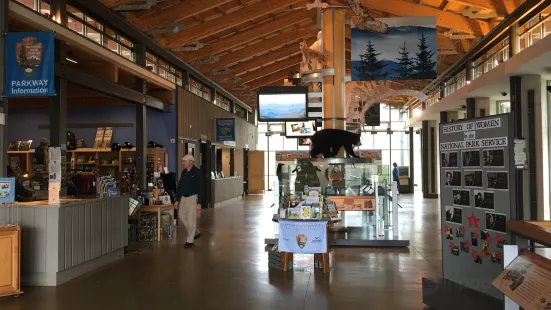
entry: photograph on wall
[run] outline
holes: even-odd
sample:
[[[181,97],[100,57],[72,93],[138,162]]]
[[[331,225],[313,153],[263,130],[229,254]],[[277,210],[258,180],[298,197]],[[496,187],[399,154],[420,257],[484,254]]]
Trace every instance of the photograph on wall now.
[[[486,229],[502,233],[506,233],[507,231],[507,216],[504,214],[494,213],[490,212],[486,212],[485,221],[486,225]]]
[[[453,240],[453,232],[452,228],[447,228],[447,230],[445,230],[446,238],[446,239],[451,240]]]
[[[474,207],[477,208],[485,209],[494,210],[495,206],[494,205],[494,192],[483,191],[475,190],[474,193],[475,199],[475,203]]]
[[[458,162],[457,160],[458,156],[458,152],[442,152],[441,155],[441,163],[443,168],[458,167]]]
[[[470,248],[468,243],[467,241],[463,242],[464,241],[460,242],[460,250],[463,252],[469,253],[470,252]]]
[[[379,18],[374,21],[381,24],[380,32],[357,25],[351,29],[352,43],[352,81],[382,80],[431,80],[437,78],[436,65],[436,17],[399,17],[395,18]]]
[[[464,173],[464,186],[467,187],[483,187],[483,174],[482,170],[465,170]]]
[[[445,174],[446,179],[445,182],[445,186],[450,187],[458,187],[462,186],[461,171],[459,170],[455,171],[446,171]]]
[[[286,137],[311,137],[315,133],[317,129],[315,120],[300,120],[302,121],[297,121],[285,122],[285,133]]]
[[[451,254],[457,256],[459,256],[459,250],[458,246],[454,246],[451,250]]]
[[[491,241],[492,237],[492,236],[490,232],[488,231],[481,231],[480,235],[480,239],[482,240],[486,240],[490,239]]]
[[[445,217],[446,215],[446,222],[448,222],[458,224],[462,224],[462,208],[458,207],[448,206],[446,206]]]
[[[483,150],[483,161],[484,167],[498,167],[503,168],[505,165],[504,153],[504,149],[502,148],[500,149],[489,149]]]
[[[464,206],[469,207],[470,205],[470,191],[468,190],[454,190],[452,191],[453,199],[453,204],[457,206]]]
[[[298,145],[301,146],[307,146],[311,144],[311,139],[309,138],[298,138]]]
[[[481,166],[480,159],[480,151],[478,150],[471,150],[469,151],[462,151],[462,159],[463,167],[479,167]]]
[[[475,232],[471,232],[471,245],[476,247],[477,245],[478,247],[478,234]]]
[[[491,252],[491,261],[494,263],[500,264],[502,263],[501,256],[502,258],[502,254],[499,252]]]
[[[508,190],[509,188],[508,184],[509,186],[508,172],[500,171],[501,172],[495,171],[488,171],[486,172],[487,176],[487,187],[488,189],[503,190]]]
[[[465,232],[464,234],[465,229],[463,227],[463,229],[458,227],[458,228],[455,229],[455,234],[457,238],[463,238],[461,239],[465,238]]]

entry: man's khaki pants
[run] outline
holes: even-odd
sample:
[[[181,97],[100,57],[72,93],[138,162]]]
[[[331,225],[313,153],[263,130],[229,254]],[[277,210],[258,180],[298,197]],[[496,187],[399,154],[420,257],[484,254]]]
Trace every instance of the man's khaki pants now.
[[[193,195],[188,197],[181,197],[179,204],[179,218],[180,224],[183,224],[188,234],[186,242],[189,243],[194,243],[195,237],[200,232],[197,228],[197,208],[196,210],[197,203],[197,195]]]

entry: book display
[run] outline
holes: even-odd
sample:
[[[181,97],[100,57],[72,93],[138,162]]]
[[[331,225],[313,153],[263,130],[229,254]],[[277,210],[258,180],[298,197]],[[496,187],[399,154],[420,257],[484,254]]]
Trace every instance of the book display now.
[[[287,154],[276,154],[276,158],[280,159],[277,164],[282,163],[282,175],[279,186],[273,187],[276,191],[275,198],[277,208],[274,208],[274,221],[286,220],[295,221],[327,221],[331,232],[329,237],[332,246],[386,246],[401,247],[409,245],[409,240],[404,240],[398,232],[397,217],[393,218],[393,212],[388,167],[381,164],[381,161],[373,158],[355,158],[351,159],[337,158],[318,159],[302,158],[298,152],[294,152],[291,157]],[[267,236],[265,240],[266,244],[275,244],[280,242],[281,227],[278,222],[274,228],[274,234]]]

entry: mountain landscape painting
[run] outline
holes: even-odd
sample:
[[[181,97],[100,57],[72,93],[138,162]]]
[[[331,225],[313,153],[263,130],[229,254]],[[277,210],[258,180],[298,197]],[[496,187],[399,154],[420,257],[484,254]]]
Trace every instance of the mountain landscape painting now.
[[[291,119],[303,119],[307,117],[306,104],[306,98],[304,94],[260,94],[258,103],[259,119],[263,121],[273,121]]]
[[[382,18],[378,19],[388,25],[388,34],[380,34],[352,27],[352,81],[384,80],[431,80],[437,78],[436,65],[436,17],[400,17],[398,18]]]

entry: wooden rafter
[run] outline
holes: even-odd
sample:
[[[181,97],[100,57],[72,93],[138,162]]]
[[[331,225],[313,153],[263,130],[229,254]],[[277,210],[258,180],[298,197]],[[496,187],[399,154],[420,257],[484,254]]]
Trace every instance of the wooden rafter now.
[[[298,44],[291,44],[291,45],[275,50],[251,59],[246,61],[241,62],[234,66],[230,67],[231,71],[225,75],[213,77],[219,80],[222,80],[241,75],[248,71],[258,68],[264,65],[272,63],[285,58],[301,54]],[[314,38],[307,40],[307,44],[310,45],[316,40]]]
[[[133,21],[134,26],[143,31],[147,31],[164,26],[165,25],[172,22],[177,22],[217,7],[221,5],[233,1],[231,0],[187,0],[175,5],[158,10],[153,9],[154,14],[142,17]]]
[[[387,12],[401,16],[436,16],[438,25],[444,27],[473,34],[485,35],[491,30],[492,26],[488,23],[484,21],[470,19],[466,17],[456,14],[429,7],[424,5],[416,4],[403,0],[378,0],[374,1],[368,0],[360,0],[367,7]]]
[[[297,55],[291,57],[260,68],[258,70],[254,70],[241,76],[241,83],[248,83],[266,76],[278,71],[283,70],[296,65],[300,63],[302,59],[302,55]]]
[[[517,7],[514,1],[508,0],[448,0],[451,2],[459,3],[468,6],[472,6],[483,9],[494,11],[499,14],[504,16],[509,14],[513,12]]]
[[[202,39],[216,34],[228,29],[238,26],[251,20],[253,20],[269,14],[274,13],[303,0],[279,0],[277,1],[260,1],[246,6],[242,9],[234,11],[221,17],[214,19],[202,24],[188,29],[182,32],[168,36],[166,40],[168,47],[171,48],[184,45],[192,41]]]
[[[207,44],[205,47],[195,52],[190,52],[179,55],[184,61],[192,61],[200,59],[208,55],[218,54],[231,49],[255,40],[259,38],[286,28],[290,25],[304,21],[313,19],[313,14],[305,10],[298,10],[296,11],[281,15],[268,22],[257,25]]]
[[[251,89],[255,89],[261,86],[262,86],[278,81],[282,81],[288,76],[290,72],[294,72],[299,70],[299,66],[298,64],[280,71],[274,72],[264,77],[253,81],[247,84],[248,85],[249,85]]]
[[[215,69],[225,67],[238,62],[241,60],[284,46],[292,42],[296,42],[304,38],[310,37],[314,35],[313,31],[306,29],[290,31],[270,38],[245,47],[239,50],[231,52],[225,55],[217,62],[213,64],[196,66],[197,69],[203,72],[208,72]],[[298,43],[296,47],[298,51]]]

